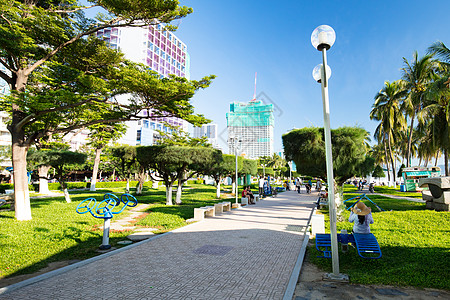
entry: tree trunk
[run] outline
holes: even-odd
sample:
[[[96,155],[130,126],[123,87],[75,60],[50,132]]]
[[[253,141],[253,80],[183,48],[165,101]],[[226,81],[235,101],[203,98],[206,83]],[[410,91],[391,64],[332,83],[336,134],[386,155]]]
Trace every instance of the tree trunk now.
[[[26,159],[28,147],[24,146],[22,142],[19,142],[20,138],[19,133],[12,133],[12,150],[13,178],[14,188],[15,210],[15,215],[16,219],[20,221],[25,220],[30,220],[32,219],[29,193],[28,186],[27,170],[26,169],[27,163]],[[20,133],[21,137],[23,138],[23,133]]]
[[[449,176],[449,162],[448,151],[446,148],[444,151],[444,155],[445,171],[445,176]]]
[[[390,170],[389,165],[388,154],[385,140],[383,143],[384,144],[385,152],[385,157],[387,170],[388,178],[388,184],[390,181]]]
[[[145,174],[146,175],[144,170],[140,170],[139,174],[138,175],[138,183],[136,188],[137,188],[136,194],[142,194],[143,186],[146,178]]]
[[[176,196],[176,202],[175,200],[176,205],[181,205],[182,201],[181,202],[182,191],[182,187],[183,183],[181,179],[178,179],[178,182]]]
[[[172,198],[172,191],[173,183],[166,183],[166,205],[173,205]]]
[[[38,167],[39,181],[39,193],[42,194],[49,194],[48,181],[48,171],[50,170],[51,166],[40,166]]]
[[[391,163],[393,170],[393,179],[394,189],[396,186],[396,173],[394,161],[393,157],[391,144],[390,135],[388,137],[388,143],[389,153],[391,161]]]
[[[127,176],[126,181],[126,193],[129,193],[130,189],[130,181],[129,176]]]
[[[26,158],[28,149],[30,145],[25,142],[25,134],[23,128],[17,126],[23,119],[21,112],[16,104],[12,103],[11,107],[12,109],[12,117],[11,124],[7,126],[11,134],[12,142],[12,158],[13,172],[14,194],[15,216],[19,221],[32,219],[28,184],[27,169],[26,171],[27,163]],[[13,73],[13,81],[11,84],[11,90],[15,90],[19,93],[24,92],[28,78],[24,69],[19,69]]]
[[[411,117],[411,124],[410,124],[408,140],[407,147],[407,152],[406,163],[407,161],[406,167],[410,167],[410,163],[411,159],[410,160],[411,154],[411,146],[412,142],[413,128],[415,115],[415,111],[414,111],[412,116]],[[394,180],[395,182],[395,179]]]
[[[434,166],[437,166],[439,157],[440,155],[439,156],[440,152],[439,149],[436,153],[435,162]]]
[[[102,150],[101,148],[97,148],[95,154],[94,164],[93,168],[93,172],[92,176],[91,181],[90,191],[96,191],[96,185],[98,173],[99,166],[100,162],[100,158]]]
[[[71,203],[71,199],[68,191],[67,185],[65,181],[61,180],[60,183],[61,187],[63,190],[65,199],[67,203]]]
[[[216,180],[216,187],[217,185],[216,192],[216,196],[219,200],[221,196],[220,187],[220,178],[221,180],[220,176],[218,180]]]

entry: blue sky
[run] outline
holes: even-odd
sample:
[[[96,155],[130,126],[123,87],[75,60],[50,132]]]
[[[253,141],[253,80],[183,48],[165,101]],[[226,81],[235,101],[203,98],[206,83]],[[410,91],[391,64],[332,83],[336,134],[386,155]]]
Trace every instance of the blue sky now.
[[[323,115],[320,84],[316,83],[311,75],[314,67],[321,62],[321,53],[311,46],[310,38],[312,31],[318,26],[324,24],[332,26],[336,33],[336,42],[328,53],[328,63],[332,70],[329,86],[331,121],[331,128],[359,125],[372,134],[378,124],[368,118],[376,94],[383,86],[386,80],[393,81],[401,78],[404,57],[410,61],[416,49],[421,57],[433,42],[440,40],[450,47],[450,1],[368,1],[239,1],[235,0],[223,1],[189,0],[180,3],[194,8],[194,13],[179,22],[179,29],[174,33],[187,44],[191,60],[191,79],[199,79],[205,75],[214,74],[218,76],[209,88],[197,93],[192,100],[197,112],[201,113],[218,124],[222,139],[220,143],[226,153],[226,114],[232,101],[248,102],[252,99],[254,87],[254,73],[258,73],[257,94],[264,93],[276,106],[275,119],[274,142],[275,151],[282,151],[281,135],[292,129],[313,126],[323,127]]]

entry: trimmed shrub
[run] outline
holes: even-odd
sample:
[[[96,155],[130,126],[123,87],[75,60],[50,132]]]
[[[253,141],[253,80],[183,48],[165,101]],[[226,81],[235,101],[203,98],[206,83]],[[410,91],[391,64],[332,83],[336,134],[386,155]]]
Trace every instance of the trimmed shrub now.
[[[7,191],[5,190],[12,190],[14,189],[14,185],[10,183],[6,183],[4,184],[0,184],[0,193],[4,193],[3,194]],[[27,185],[29,186],[29,191],[34,191],[34,186],[31,184]]]

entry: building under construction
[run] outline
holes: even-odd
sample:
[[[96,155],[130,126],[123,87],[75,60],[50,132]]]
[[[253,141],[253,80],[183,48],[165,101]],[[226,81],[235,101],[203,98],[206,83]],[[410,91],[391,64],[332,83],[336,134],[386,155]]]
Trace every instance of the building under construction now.
[[[228,133],[229,137],[228,141],[229,153],[234,155],[235,151],[237,145],[239,154],[244,154],[246,158],[253,159],[264,156],[271,156],[273,152],[273,135],[274,125],[273,104],[265,104],[260,100],[253,100],[247,103],[237,102],[230,103],[230,112],[226,114]],[[236,139],[229,139],[233,137]],[[237,140],[241,142],[234,142]]]

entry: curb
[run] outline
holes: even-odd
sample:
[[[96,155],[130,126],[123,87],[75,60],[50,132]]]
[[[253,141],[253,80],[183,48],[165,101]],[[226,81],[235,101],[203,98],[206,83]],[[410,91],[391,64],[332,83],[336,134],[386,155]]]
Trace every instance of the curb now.
[[[308,230],[309,227],[311,222],[311,218],[315,210],[315,208],[313,208],[309,217],[308,223],[306,227],[305,228],[305,232],[303,236],[303,241],[297,260],[293,270],[287,287],[285,293],[283,297],[283,300],[292,300],[293,298],[300,274],[307,247],[310,237]]]

